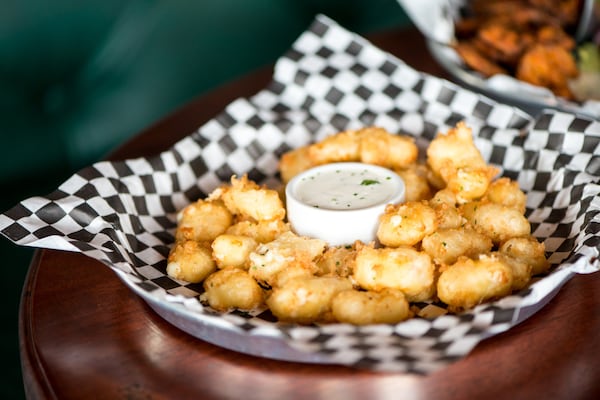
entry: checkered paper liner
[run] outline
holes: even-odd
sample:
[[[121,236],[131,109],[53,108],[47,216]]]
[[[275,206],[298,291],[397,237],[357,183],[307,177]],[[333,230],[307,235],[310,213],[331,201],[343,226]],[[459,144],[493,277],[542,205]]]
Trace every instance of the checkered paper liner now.
[[[548,112],[535,119],[515,108],[495,102],[436,77],[419,72],[320,14],[276,64],[273,79],[266,88],[248,99],[238,99],[210,121],[160,155],[114,162],[100,162],[82,169],[47,196],[28,198],[0,216],[0,233],[18,245],[80,252],[112,268],[125,284],[174,325],[202,339],[237,351],[277,359],[346,365],[380,371],[396,371],[427,374],[466,356],[480,341],[511,328],[543,307],[573,275],[599,271],[600,149],[600,122],[561,112]],[[502,168],[502,174],[517,181],[528,196],[526,215],[531,222],[533,234],[545,243],[553,267],[550,273],[520,292],[459,315],[448,314],[432,318],[419,317],[394,325],[351,326],[346,324],[304,326],[277,323],[268,313],[218,313],[198,301],[201,285],[171,279],[166,273],[166,258],[173,241],[177,211],[198,198],[203,197],[234,175],[248,174],[250,179],[273,186],[279,184],[278,159],[284,152],[342,130],[375,125],[414,136],[423,150],[438,131],[445,131],[463,119],[473,130],[476,143],[487,161]],[[443,310],[443,304],[417,304],[425,312]]]

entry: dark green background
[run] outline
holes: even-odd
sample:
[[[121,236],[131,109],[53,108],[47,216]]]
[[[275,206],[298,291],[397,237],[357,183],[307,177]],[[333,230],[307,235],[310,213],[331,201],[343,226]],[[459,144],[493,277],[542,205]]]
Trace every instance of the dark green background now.
[[[362,34],[409,24],[408,19],[396,0],[173,0],[167,1],[131,0],[78,1],[74,0],[0,0],[0,182],[2,190],[0,211],[5,211],[24,198],[48,193],[78,169],[102,158],[110,150],[196,96],[257,68],[273,63],[311,23],[317,13],[323,13],[350,30]],[[21,291],[33,250],[19,247],[1,237],[0,244],[4,270],[0,290],[2,294],[0,352],[4,373],[0,375],[0,399],[24,398],[18,349],[17,315]]]

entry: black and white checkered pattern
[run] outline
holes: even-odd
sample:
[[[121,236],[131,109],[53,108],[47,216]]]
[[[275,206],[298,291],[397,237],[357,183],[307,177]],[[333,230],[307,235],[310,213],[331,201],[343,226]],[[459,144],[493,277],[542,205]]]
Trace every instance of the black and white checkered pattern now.
[[[113,268],[123,282],[157,309],[178,317],[168,320],[198,337],[228,348],[268,357],[296,360],[285,348],[314,355],[317,362],[341,364],[383,371],[429,373],[465,356],[481,340],[508,329],[540,309],[573,274],[599,271],[600,122],[560,112],[549,112],[534,118],[510,106],[502,105],[443,80],[419,72],[321,15],[277,63],[271,84],[250,99],[238,99],[209,122],[159,156],[115,162],[100,162],[78,172],[48,196],[27,199],[0,216],[0,232],[18,245],[79,251]],[[248,173],[250,179],[267,184],[278,184],[278,158],[284,152],[339,131],[371,125],[413,135],[423,149],[438,131],[445,131],[463,119],[473,129],[477,146],[489,162],[500,167],[504,175],[516,180],[528,195],[527,214],[535,235],[544,242],[555,267],[551,273],[535,282],[526,290],[460,315],[446,315],[430,319],[417,318],[395,325],[357,327],[339,324],[318,327],[277,324],[269,315],[218,314],[198,302],[201,286],[174,280],[166,275],[166,257],[173,240],[176,212],[190,202],[207,194],[233,175]],[[249,342],[259,337],[271,340],[262,348],[249,348],[220,338],[228,337],[226,333],[236,333]],[[444,305],[422,304],[422,308],[440,310]]]

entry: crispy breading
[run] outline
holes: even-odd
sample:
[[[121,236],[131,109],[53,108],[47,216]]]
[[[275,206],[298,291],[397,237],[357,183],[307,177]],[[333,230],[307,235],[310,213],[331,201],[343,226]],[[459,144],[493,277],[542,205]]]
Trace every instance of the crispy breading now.
[[[336,321],[358,325],[377,324],[393,324],[398,323],[411,317],[410,306],[402,291],[391,289],[384,289],[378,292],[372,291],[362,291],[351,289],[337,293],[333,298],[331,307],[333,315]]]
[[[426,236],[434,232],[437,228],[437,216],[435,210],[425,201],[413,201],[394,205],[391,204],[387,206],[384,213],[380,218],[380,222],[376,232],[378,240],[384,245],[392,247],[416,245]]]
[[[244,218],[249,218],[256,221],[265,221],[282,220],[285,216],[285,208],[279,194],[276,190],[265,188],[248,179],[246,174],[239,179],[233,175],[231,178],[231,184],[221,187],[219,191],[215,191],[211,197],[218,195],[232,214],[237,214]]]
[[[419,251],[411,247],[385,248],[375,248],[371,246],[361,246],[357,251],[353,278],[361,288],[378,291],[387,288],[402,290],[409,301],[425,301],[431,299],[435,291],[435,266],[427,253]]]
[[[404,177],[408,195],[405,202],[388,206],[380,218],[376,241],[367,244],[356,240],[351,246],[330,246],[321,239],[299,236],[290,228],[276,191],[263,187],[243,176],[217,188],[205,199],[193,203],[180,212],[174,243],[167,260],[167,274],[173,278],[203,284],[205,290],[200,299],[216,310],[226,312],[232,309],[248,310],[268,307],[278,320],[303,324],[337,322],[356,324],[395,323],[411,317],[410,303],[440,300],[446,303],[450,312],[458,312],[526,287],[534,275],[546,272],[550,266],[545,254],[545,246],[531,235],[529,222],[525,216],[526,196],[515,181],[508,178],[495,178],[497,168],[487,164],[474,142],[471,129],[459,122],[453,129],[438,133],[427,148],[425,160],[416,161],[418,154],[412,153],[413,140],[398,139],[380,128],[368,128],[332,136],[325,147],[314,147],[324,158],[346,154],[389,165]],[[307,146],[301,153],[293,150],[288,172],[298,171],[315,160],[305,163],[302,158],[310,153]],[[358,140],[358,156],[352,152],[349,141]],[[341,143],[349,147],[339,152],[334,148]],[[400,156],[384,151],[386,147],[393,148]],[[359,138],[369,136],[364,145]]]
[[[490,237],[495,244],[500,244],[511,238],[526,236],[530,234],[531,228],[530,224],[526,217],[516,209],[500,204],[482,201],[475,201],[463,204],[460,209],[463,215],[474,228]]]
[[[177,242],[172,248],[168,257],[166,271],[168,275],[176,279],[194,283],[198,283],[202,281],[216,270],[216,265],[212,257],[212,253],[208,242],[200,242],[193,240]]]
[[[244,269],[248,269],[248,255],[258,246],[258,242],[252,237],[242,235],[222,234],[217,237],[212,241],[211,246],[214,260],[216,261],[218,268],[232,267],[236,267]]]
[[[440,300],[456,311],[460,311],[471,308],[486,301],[507,295],[511,292],[513,283],[513,275],[512,268],[496,256],[483,255],[476,259],[461,257],[453,264],[444,269],[440,274],[437,284],[437,294]]]
[[[275,288],[267,299],[266,302],[270,310],[279,320],[283,321],[301,323],[326,322],[330,322],[334,320],[331,313],[332,301],[335,295],[346,290],[352,289],[352,284],[348,279],[337,277],[322,277],[310,276],[287,281],[283,286]]]
[[[422,247],[425,252],[430,255],[436,264],[445,264],[449,265],[455,263],[460,256],[475,257],[481,254],[487,254],[492,250],[493,244],[490,237],[468,226],[462,227],[439,230],[423,239],[422,243]]]
[[[487,77],[499,74],[506,74],[528,83],[547,88],[557,95],[573,101],[574,97],[567,84],[569,80],[577,76],[572,69],[577,69],[573,50],[576,44],[572,35],[578,18],[582,0],[475,0],[470,2],[465,17],[456,22],[455,29],[457,41],[452,45],[467,67]]]
[[[413,138],[406,135],[398,135],[391,133],[380,127],[369,127],[357,130],[348,130],[331,135],[318,142],[282,154],[279,165],[280,174],[284,183],[286,183],[297,174],[312,167],[328,163],[339,162],[361,162],[378,165],[391,169],[405,168],[416,162],[418,155],[418,149]]]
[[[313,274],[318,271],[318,267],[316,263],[316,258],[322,254],[326,246],[326,242],[319,239],[299,236],[290,231],[284,233],[271,242],[259,245],[254,251],[248,255],[250,264],[249,271],[250,275],[259,282],[270,285],[274,284],[277,274],[284,269],[292,265],[299,266],[308,270]]]
[[[213,309],[220,311],[227,311],[232,309],[236,309],[248,311],[261,307],[264,302],[264,295],[263,290],[255,280],[244,270],[232,267],[229,267],[215,272],[206,279],[203,284],[205,290],[200,299],[207,302]]]
[[[211,241],[226,230],[231,224],[233,220],[233,216],[224,204],[218,200],[212,201],[200,199],[189,205],[179,212],[177,217],[178,221],[178,228],[176,234],[176,241],[188,240],[205,241]]]
[[[550,44],[537,44],[529,49],[519,61],[516,71],[516,77],[519,79],[534,85],[546,87],[559,96],[569,99],[575,99],[574,95],[569,87],[569,80],[578,76],[579,74],[575,59],[571,53],[560,45]]]

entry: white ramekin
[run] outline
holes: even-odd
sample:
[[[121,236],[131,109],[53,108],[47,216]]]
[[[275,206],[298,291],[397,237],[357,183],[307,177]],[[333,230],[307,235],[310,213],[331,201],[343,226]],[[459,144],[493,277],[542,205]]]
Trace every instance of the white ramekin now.
[[[318,166],[305,171],[297,175],[288,182],[285,192],[286,196],[287,217],[294,232],[299,235],[317,238],[324,240],[331,246],[349,245],[358,240],[364,243],[369,243],[376,240],[376,234],[380,216],[384,213],[386,205],[404,202],[405,194],[405,184],[398,174],[386,168],[370,164],[351,162],[340,162]],[[385,185],[392,185],[392,189],[390,194],[377,203],[362,208],[342,209],[333,209],[314,206],[306,203],[299,192],[302,187],[302,181],[316,174],[337,171],[342,169],[365,170],[387,177]]]

